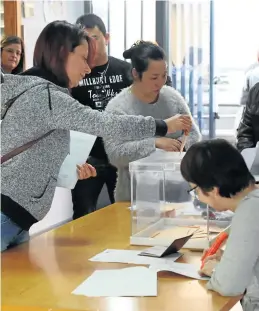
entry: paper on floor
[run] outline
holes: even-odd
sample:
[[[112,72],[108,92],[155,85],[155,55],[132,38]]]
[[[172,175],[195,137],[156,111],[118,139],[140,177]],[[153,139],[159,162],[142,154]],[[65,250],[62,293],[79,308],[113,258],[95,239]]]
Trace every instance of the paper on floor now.
[[[90,297],[112,297],[129,296],[134,297],[153,296],[157,296],[157,272],[149,269],[145,267],[133,267],[129,268],[113,270],[97,270],[71,293],[77,295],[82,295]]]
[[[138,250],[122,250],[112,249],[108,249],[100,253],[89,259],[91,261],[101,262],[118,263],[139,264],[143,265],[162,264],[167,264],[171,262],[173,262],[182,256],[182,254],[178,253],[172,254],[163,258],[157,258],[141,256],[139,255],[142,251],[143,250],[136,251]]]
[[[162,271],[167,271],[172,272],[188,277],[199,280],[209,280],[209,277],[205,276],[203,277],[198,273],[199,267],[196,266],[192,264],[181,263],[177,263],[173,262],[172,263],[165,265],[152,265],[148,268],[157,272]]]

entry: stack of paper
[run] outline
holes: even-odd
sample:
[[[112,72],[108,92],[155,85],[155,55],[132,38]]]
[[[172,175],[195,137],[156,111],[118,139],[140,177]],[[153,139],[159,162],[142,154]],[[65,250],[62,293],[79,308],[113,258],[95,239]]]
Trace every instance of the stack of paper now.
[[[86,280],[71,293],[77,295],[82,295],[92,297],[107,297],[132,296],[136,297],[141,296],[157,296],[157,271],[149,269],[145,267],[133,267],[131,268],[120,269],[114,270],[97,270]]]

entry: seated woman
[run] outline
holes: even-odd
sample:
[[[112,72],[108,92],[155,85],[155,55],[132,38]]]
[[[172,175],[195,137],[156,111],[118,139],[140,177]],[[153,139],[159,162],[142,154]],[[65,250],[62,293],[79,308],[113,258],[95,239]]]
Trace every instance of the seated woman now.
[[[16,36],[5,36],[1,41],[1,72],[6,73],[17,74],[21,73],[24,69],[25,63],[25,55],[24,44],[21,38],[20,38]]]
[[[181,172],[184,178],[190,185],[190,191],[201,201],[207,204],[218,211],[223,211],[230,210],[234,212],[231,228],[224,253],[220,253],[208,258],[201,272],[211,277],[207,287],[212,290],[216,291],[224,296],[236,296],[242,294],[247,290],[247,294],[243,300],[243,306],[244,310],[259,310],[259,249],[258,245],[259,229],[259,187],[255,184],[255,180],[249,171],[241,154],[229,143],[222,139],[207,141],[203,141],[193,145],[187,152],[182,161],[181,166]]]
[[[259,81],[252,88],[249,92],[246,104],[241,121],[238,128],[237,137],[237,147],[239,151],[242,151],[243,149],[255,147],[259,139]]]
[[[43,218],[50,209],[56,186],[61,165],[69,152],[70,144],[70,130],[88,133],[99,137],[110,136],[122,137],[129,140],[152,137],[156,135],[162,136],[177,130],[184,130],[189,131],[192,123],[189,117],[177,117],[157,120],[151,117],[119,116],[105,112],[100,112],[84,106],[72,98],[68,89],[76,86],[85,75],[91,71],[90,67],[93,63],[95,48],[94,42],[88,36],[84,29],[77,25],[73,25],[64,21],[54,21],[46,26],[41,33],[35,45],[34,58],[35,67],[28,70],[19,75],[4,75],[4,81],[1,85],[1,154],[1,200],[1,250],[5,250],[9,246],[28,239],[28,230],[35,223]],[[7,156],[34,141],[38,141],[32,146],[23,152],[10,157],[6,162]]]
[[[180,115],[187,115],[191,118],[189,109],[186,103],[179,93],[172,87],[165,86],[167,78],[167,67],[165,54],[162,48],[151,42],[139,41],[129,49],[125,51],[123,55],[124,59],[131,59],[132,67],[133,83],[131,87],[125,89],[108,103],[106,111],[114,114],[123,115],[136,115],[149,116],[162,118]],[[118,168],[118,178],[115,193],[115,201],[130,201],[130,182],[128,166],[130,162],[148,156],[158,148],[166,151],[179,152],[181,145],[182,130],[175,133],[165,137],[147,138],[143,140],[140,135],[137,140],[129,140],[125,141],[124,137],[116,136],[106,137],[104,141],[107,154],[111,163]],[[189,134],[186,146],[187,149],[194,143],[200,140],[201,136],[198,129],[193,120],[193,125]]]

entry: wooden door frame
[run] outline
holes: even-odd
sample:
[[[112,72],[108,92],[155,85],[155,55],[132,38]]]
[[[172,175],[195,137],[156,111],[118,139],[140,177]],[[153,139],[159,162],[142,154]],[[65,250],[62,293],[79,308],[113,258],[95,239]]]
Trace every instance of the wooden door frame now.
[[[21,6],[21,2],[20,0],[14,1],[16,0],[9,0],[7,1],[3,1],[4,9],[4,34],[8,36],[9,35],[14,35],[20,37],[22,37],[22,29],[21,27],[22,23]]]

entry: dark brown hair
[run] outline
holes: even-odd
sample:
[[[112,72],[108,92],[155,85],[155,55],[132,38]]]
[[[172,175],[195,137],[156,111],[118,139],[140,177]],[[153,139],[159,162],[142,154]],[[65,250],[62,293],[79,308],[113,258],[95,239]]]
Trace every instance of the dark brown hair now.
[[[24,44],[23,40],[19,37],[15,36],[5,36],[1,41],[1,52],[6,47],[7,47],[12,44],[20,44],[21,46],[21,55],[20,60],[17,66],[13,69],[11,73],[14,74],[18,74],[24,71],[25,63],[25,51]]]
[[[41,68],[50,72],[55,75],[60,84],[69,87],[69,79],[66,72],[65,67],[68,56],[70,52],[71,52],[85,40],[87,41],[89,46],[88,59],[88,64],[91,69],[94,65],[95,47],[95,42],[91,39],[80,25],[76,25],[69,23],[65,21],[55,21],[48,24],[43,30],[39,36],[36,43],[34,53],[33,62],[34,66]]]

